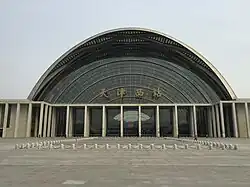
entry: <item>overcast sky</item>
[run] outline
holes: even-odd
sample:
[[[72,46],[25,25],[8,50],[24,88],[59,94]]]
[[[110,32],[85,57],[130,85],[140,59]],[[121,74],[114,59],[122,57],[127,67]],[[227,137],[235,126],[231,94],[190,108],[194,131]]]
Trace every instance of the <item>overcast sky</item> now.
[[[86,38],[103,31],[115,28],[133,26],[147,28],[157,30],[168,34],[190,45],[207,58],[221,72],[232,87],[238,97],[250,97],[250,14],[250,0],[133,0],[33,0],[0,0],[0,98],[9,99],[13,98],[20,99],[26,98],[37,81],[47,68],[60,56],[69,49]]]

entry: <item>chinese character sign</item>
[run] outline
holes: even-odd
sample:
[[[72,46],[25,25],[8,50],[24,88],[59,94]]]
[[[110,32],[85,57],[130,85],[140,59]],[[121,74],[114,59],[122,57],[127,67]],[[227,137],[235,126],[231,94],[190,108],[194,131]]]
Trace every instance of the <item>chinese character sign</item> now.
[[[139,99],[143,98],[144,94],[144,91],[141,89],[136,89],[135,93],[135,97]]]
[[[109,96],[108,93],[106,89],[107,88],[103,88],[102,90],[101,88],[101,92],[100,96],[103,97],[107,98],[108,100]]]
[[[152,98],[156,100],[160,98],[161,97],[161,93],[160,88],[156,88],[158,89],[153,89],[153,91]]]
[[[126,94],[126,90],[124,88],[120,88],[118,89],[117,90],[117,94],[116,95],[121,98],[123,98]]]

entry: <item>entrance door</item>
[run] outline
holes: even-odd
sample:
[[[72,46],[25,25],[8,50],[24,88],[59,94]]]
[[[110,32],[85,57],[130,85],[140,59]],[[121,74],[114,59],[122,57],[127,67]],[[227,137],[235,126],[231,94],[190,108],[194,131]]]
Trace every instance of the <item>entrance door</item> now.
[[[155,117],[156,112],[155,107],[142,107],[141,114],[141,136],[148,137],[152,137],[156,136],[156,115]]]
[[[117,116],[120,116],[120,107],[113,107],[111,108],[107,107],[106,110],[107,121],[106,124],[107,124],[106,135],[109,136],[119,137],[120,135],[120,118]]]
[[[173,136],[173,111],[171,107],[160,107],[160,136],[163,137],[169,136]]]
[[[139,118],[138,107],[124,107],[123,112],[123,135],[126,136],[137,136],[139,135],[138,128],[138,120]]]
[[[94,108],[90,108],[90,136],[95,137],[103,136],[102,135],[102,108],[100,107],[96,107]]]

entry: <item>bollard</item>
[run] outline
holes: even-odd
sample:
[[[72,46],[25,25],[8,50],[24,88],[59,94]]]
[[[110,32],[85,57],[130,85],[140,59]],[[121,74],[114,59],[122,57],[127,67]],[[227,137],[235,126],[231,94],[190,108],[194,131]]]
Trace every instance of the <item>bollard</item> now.
[[[74,144],[72,144],[72,149],[76,149],[76,145]]]
[[[51,143],[49,146],[49,149],[53,149],[53,145]]]
[[[109,149],[109,144],[106,144],[105,147],[107,149]]]
[[[150,144],[150,149],[154,149],[154,144]]]
[[[97,149],[98,149],[98,144],[94,144],[94,148]]]
[[[128,144],[128,149],[132,149],[132,145],[130,144]]]
[[[234,150],[238,150],[238,145],[236,143],[234,146]]]
[[[220,145],[220,148],[225,148],[225,146],[222,142]]]
[[[177,144],[174,144],[173,147],[174,150],[178,149],[177,148]]]
[[[224,150],[225,150],[225,145],[223,144],[221,144],[221,149]]]
[[[83,144],[83,149],[87,149],[87,144]]]
[[[229,149],[229,144],[225,144],[225,149]]]
[[[41,149],[42,147],[42,145],[40,144],[38,144],[38,149]]]
[[[164,144],[162,144],[162,149],[166,149],[166,145]]]
[[[143,145],[141,144],[139,144],[139,149],[143,149]]]
[[[60,147],[62,149],[64,149],[64,144],[61,144]]]
[[[120,144],[117,144],[117,149],[120,149]]]
[[[235,149],[234,148],[232,144],[229,144],[229,149],[231,150]]]
[[[19,147],[19,145],[17,143],[15,146],[15,149],[18,149]]]
[[[199,144],[196,146],[197,150],[200,150],[201,149],[201,145]]]
[[[188,144],[185,144],[184,148],[187,149],[188,149]]]
[[[209,150],[212,150],[213,146],[213,144],[210,144],[208,147]]]

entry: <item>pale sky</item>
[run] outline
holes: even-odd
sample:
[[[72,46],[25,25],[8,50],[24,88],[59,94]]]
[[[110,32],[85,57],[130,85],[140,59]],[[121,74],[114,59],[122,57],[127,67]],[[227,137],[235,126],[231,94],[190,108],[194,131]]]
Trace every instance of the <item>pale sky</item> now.
[[[65,52],[76,44],[89,37],[100,32],[120,27],[128,27],[132,26],[153,29],[170,35],[193,47],[202,54],[221,72],[232,87],[238,97],[250,97],[250,88],[249,84],[250,76],[250,0],[128,0],[27,0],[0,0],[0,98],[5,99],[23,99],[27,98],[31,90],[39,78],[51,64]]]

